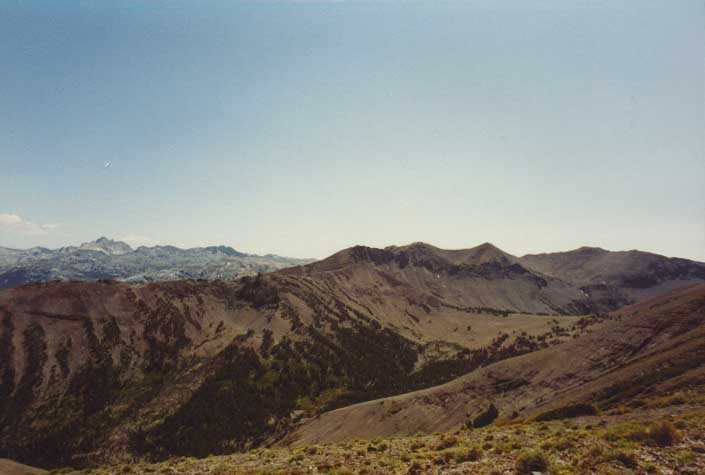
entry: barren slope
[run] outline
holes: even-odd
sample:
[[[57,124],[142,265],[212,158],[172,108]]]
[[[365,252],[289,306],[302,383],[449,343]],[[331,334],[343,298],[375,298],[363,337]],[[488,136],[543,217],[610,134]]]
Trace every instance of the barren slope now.
[[[11,460],[5,459],[0,459],[0,475],[40,475],[48,472],[44,470],[26,465],[15,462]]]

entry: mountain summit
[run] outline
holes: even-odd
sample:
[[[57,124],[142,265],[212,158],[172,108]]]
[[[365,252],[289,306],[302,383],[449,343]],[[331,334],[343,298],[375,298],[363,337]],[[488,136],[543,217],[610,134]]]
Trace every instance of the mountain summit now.
[[[97,251],[110,255],[122,255],[134,251],[127,243],[120,241],[116,241],[105,237],[101,237],[94,241],[83,243],[80,245],[79,249]]]
[[[492,263],[506,266],[518,263],[518,259],[512,255],[487,242],[477,246],[468,249],[446,250],[421,242],[417,242],[409,245],[397,247],[391,246],[385,249],[398,254],[405,253],[419,257],[441,259],[453,265],[478,265]]]

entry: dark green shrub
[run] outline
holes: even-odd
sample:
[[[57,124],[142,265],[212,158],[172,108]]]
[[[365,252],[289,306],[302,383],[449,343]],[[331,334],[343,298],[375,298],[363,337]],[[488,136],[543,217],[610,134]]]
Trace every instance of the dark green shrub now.
[[[627,439],[649,445],[654,445],[660,447],[667,447],[677,443],[680,439],[680,435],[674,425],[667,421],[660,423],[652,423],[647,428],[636,430],[627,435]]]
[[[545,421],[562,419],[594,415],[598,414],[598,410],[593,404],[585,403],[578,403],[564,406],[544,412],[534,418],[538,421]]]
[[[457,445],[459,440],[455,437],[446,435],[441,439],[439,443],[435,448],[435,450],[439,451],[444,450]]]
[[[410,449],[413,451],[417,451],[423,448],[425,448],[425,444],[422,442],[415,442],[410,445]]]
[[[498,416],[498,410],[494,404],[490,404],[490,406],[472,421],[472,427],[477,428],[483,427],[488,425],[492,423]]]
[[[317,448],[312,446],[313,447],[307,447],[305,450],[305,451],[307,455],[315,455],[317,452]]]
[[[613,459],[620,463],[628,468],[638,468],[638,462],[635,455],[631,452],[619,451],[613,454]]]
[[[548,457],[543,452],[537,451],[525,451],[520,454],[516,463],[516,470],[519,475],[531,475],[532,472],[542,472],[548,470],[550,463]]]
[[[680,435],[674,426],[669,422],[662,422],[664,423],[652,425],[649,432],[650,438],[658,447],[665,447],[673,445],[680,440]]]
[[[470,461],[476,461],[480,459],[482,455],[482,451],[477,447],[470,447],[464,455],[463,459],[458,461],[461,461],[459,462]]]

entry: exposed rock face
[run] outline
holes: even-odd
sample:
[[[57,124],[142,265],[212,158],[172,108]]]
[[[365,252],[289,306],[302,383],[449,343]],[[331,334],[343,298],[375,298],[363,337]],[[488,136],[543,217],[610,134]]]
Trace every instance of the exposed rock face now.
[[[101,237],[95,241],[81,244],[79,249],[84,250],[88,250],[102,252],[109,255],[122,255],[133,251],[131,247],[124,242],[111,240],[105,237]]]

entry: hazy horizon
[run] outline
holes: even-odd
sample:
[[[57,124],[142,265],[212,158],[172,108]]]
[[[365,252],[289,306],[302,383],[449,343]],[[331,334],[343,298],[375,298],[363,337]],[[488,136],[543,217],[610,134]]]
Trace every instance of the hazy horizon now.
[[[705,262],[705,4],[701,2],[505,2],[385,3],[341,2],[26,2],[0,4],[0,101],[0,246],[15,248],[72,246],[104,236],[137,245],[173,244],[182,248],[223,244],[248,253],[320,258],[356,244],[382,247],[421,241],[443,248],[469,248],[487,241],[515,255],[597,246],[611,250],[635,249]]]
[[[96,241],[103,238],[126,243],[134,250],[140,247],[146,247],[171,246],[183,249],[199,248],[221,246],[223,243],[216,243],[192,246],[176,245],[168,242],[148,243],[144,243],[136,242],[128,236],[127,240],[105,236],[100,236],[89,241],[81,242],[69,243],[65,246],[60,246],[49,249],[54,250],[72,246],[77,247],[81,245]],[[394,243],[376,246],[361,244],[356,244],[347,247],[354,247],[360,245],[379,248],[385,248],[391,246],[401,247],[419,243],[426,244],[446,250],[463,250],[481,246],[485,244],[496,245],[487,241],[482,242],[470,243],[462,247],[454,248],[445,248],[438,246],[431,242],[415,241],[406,242]],[[286,257],[306,259],[308,258],[319,259],[325,259],[333,254],[348,248],[342,248],[335,251],[331,254],[313,257],[311,256],[288,256],[273,252],[254,253],[245,249],[235,248],[236,251],[243,252],[247,254],[265,255],[270,254]],[[600,246],[592,246],[588,244],[574,248],[566,249],[556,249],[534,253],[524,253],[512,252],[512,250],[500,248],[501,250],[517,257],[545,252],[549,253],[573,251],[582,248],[600,248]],[[633,251],[654,252],[643,249],[601,249],[614,252],[624,252]],[[32,246],[13,248],[16,250],[26,250],[35,247],[44,247],[42,246]],[[667,255],[664,257],[684,257],[676,255]],[[9,246],[0,246],[1,247],[10,248]]]

